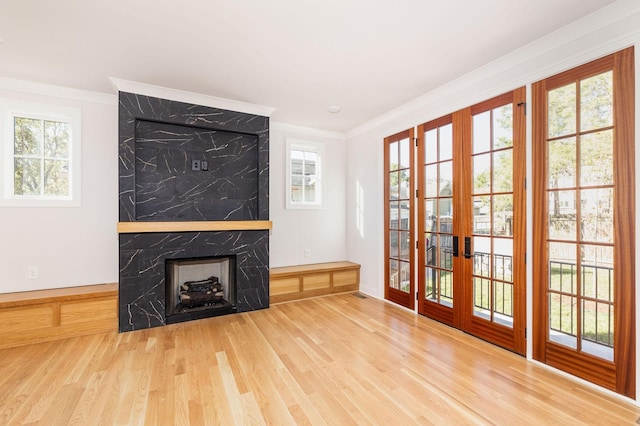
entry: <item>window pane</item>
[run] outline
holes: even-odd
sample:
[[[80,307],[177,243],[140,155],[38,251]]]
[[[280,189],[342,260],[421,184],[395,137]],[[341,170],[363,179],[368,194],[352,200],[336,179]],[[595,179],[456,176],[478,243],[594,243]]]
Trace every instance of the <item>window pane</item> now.
[[[304,201],[307,202],[312,202],[310,203],[316,202],[316,179],[314,178],[309,178],[305,177],[304,180],[305,184],[304,189]]]
[[[14,122],[14,151],[15,155],[40,155],[43,136],[42,120],[19,117],[15,117]]]
[[[309,176],[316,175],[317,154],[313,152],[309,152],[307,151],[303,154],[305,155],[304,168],[304,172],[305,176]]]
[[[429,166],[425,166],[425,197],[438,197],[438,164],[434,164]]]
[[[291,201],[296,202],[303,202],[303,196],[302,192],[303,188],[303,176],[292,176],[291,179]]]
[[[15,195],[41,195],[41,167],[40,160],[25,158],[15,158],[14,163],[14,191]]]
[[[513,236],[513,197],[510,193],[509,195],[497,195],[493,197],[493,235],[502,236]]]
[[[491,132],[490,123],[490,111],[486,111],[486,112],[479,114],[473,116],[473,153],[485,152],[490,150],[490,138]]]
[[[513,282],[513,239],[495,238],[494,243],[493,270],[493,278],[504,281]]]
[[[440,179],[438,191],[438,196],[448,196],[452,195],[453,179],[452,161],[447,161],[439,164],[440,170]]]
[[[581,245],[582,271],[582,277],[583,296],[598,299],[602,301],[610,302],[614,302],[614,275],[613,252],[613,247],[589,245]]]
[[[481,237],[473,237],[473,259],[474,263],[473,268],[473,274],[489,278],[491,277],[491,238]]]
[[[394,142],[390,144],[389,145],[389,170],[392,171],[397,170],[399,165],[399,159],[398,154],[399,144],[398,142]]]
[[[452,124],[448,124],[439,128],[439,134],[440,138],[439,142],[440,152],[439,161],[448,160],[452,158],[452,144],[453,146],[452,137]]]
[[[510,149],[504,151],[500,151],[493,154],[493,192],[511,192],[513,189],[513,169],[512,150]]]
[[[473,233],[478,234],[489,235],[491,232],[491,196],[476,196],[472,197],[473,203]]]
[[[580,192],[581,204],[580,230],[581,234],[581,240],[605,243],[613,243],[613,189],[609,188],[583,190]]]
[[[290,156],[291,160],[291,175],[303,175],[303,170],[304,152],[297,150],[291,150]]]
[[[555,188],[574,187],[576,184],[576,137],[562,139],[549,142],[548,149],[548,175],[549,177],[548,188]]]
[[[549,339],[560,344],[574,348],[577,348],[577,298],[559,294],[551,293],[549,296]]]
[[[577,295],[577,277],[576,245],[564,243],[549,243],[549,289],[552,290]]]
[[[70,124],[65,122],[51,121],[44,121],[44,136],[45,157],[51,158],[68,159],[69,155],[69,144]]]
[[[493,147],[496,149],[513,146],[513,108],[511,104],[500,107],[493,110]]]
[[[44,195],[51,196],[69,196],[69,162],[64,160],[44,160]]]
[[[481,155],[473,156],[473,171],[474,193],[486,193],[490,192],[491,184],[491,154],[485,154]]]
[[[584,80],[580,82],[581,116],[580,118],[581,122],[580,130],[585,131],[614,125],[613,124],[613,89],[612,70],[604,73]]]
[[[438,128],[432,129],[426,132],[424,136],[425,138],[425,164],[433,163],[437,161],[438,157],[437,151],[438,147],[438,143],[437,136]]]
[[[566,86],[561,87],[548,92],[548,136],[551,138],[564,135],[573,134],[576,132],[576,84],[573,83]]]
[[[574,241],[577,239],[576,228],[576,191],[549,191],[548,206],[549,239],[555,239],[570,240]]]
[[[410,142],[408,138],[407,138],[400,141],[400,168],[405,169],[410,167],[410,150],[411,146]]]
[[[613,185],[613,130],[602,131],[586,135],[581,137],[580,154],[581,185],[585,186],[596,185]]]

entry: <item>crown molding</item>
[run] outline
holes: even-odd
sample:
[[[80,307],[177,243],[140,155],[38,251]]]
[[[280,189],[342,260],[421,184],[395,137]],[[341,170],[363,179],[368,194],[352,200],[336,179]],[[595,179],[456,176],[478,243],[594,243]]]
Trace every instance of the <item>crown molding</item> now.
[[[372,131],[391,132],[408,128],[521,86],[526,85],[554,74],[640,42],[640,2],[633,0],[620,0],[606,7],[569,24],[497,59],[389,111],[347,132],[347,140]]]
[[[175,89],[158,86],[142,83],[111,77],[109,77],[110,82],[117,91],[125,92],[165,99],[199,105],[257,115],[270,117],[275,110],[275,108],[228,99]]]
[[[6,90],[43,96],[47,96],[74,100],[109,105],[117,105],[117,96],[110,94],[84,90],[24,80],[0,77],[0,90]]]
[[[342,141],[346,141],[346,133],[339,132],[320,129],[296,125],[274,121],[270,121],[270,131],[278,131],[292,135],[325,139],[330,139]]]

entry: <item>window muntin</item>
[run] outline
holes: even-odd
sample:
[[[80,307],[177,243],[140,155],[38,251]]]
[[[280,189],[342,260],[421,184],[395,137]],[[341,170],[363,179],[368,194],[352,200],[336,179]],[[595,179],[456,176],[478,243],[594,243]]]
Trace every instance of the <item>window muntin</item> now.
[[[1,178],[3,195],[0,199],[0,205],[9,206],[80,206],[80,113],[79,109],[10,101],[0,101],[0,110],[2,114],[0,125],[3,129],[3,148],[0,152],[4,171]]]
[[[322,162],[324,155],[323,143],[288,139],[286,146],[287,154],[286,165],[287,169],[286,196],[286,208],[323,208],[323,202]]]

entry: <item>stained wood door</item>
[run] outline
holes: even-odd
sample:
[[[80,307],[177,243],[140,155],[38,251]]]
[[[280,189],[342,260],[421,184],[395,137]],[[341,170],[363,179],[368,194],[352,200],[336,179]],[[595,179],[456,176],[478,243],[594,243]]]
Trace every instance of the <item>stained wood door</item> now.
[[[533,85],[534,203],[534,302],[533,306],[534,334],[533,357],[538,360],[630,397],[635,397],[635,251],[634,51],[630,48],[538,82]]]
[[[414,226],[414,181],[413,177],[414,145],[414,133],[413,128],[384,139],[385,166],[384,170],[385,216],[385,299],[395,302],[410,309],[414,309],[415,295],[414,272],[415,245]]]
[[[525,91],[523,87],[418,127],[418,158],[419,188],[418,221],[419,227],[418,312],[524,355],[526,349],[525,320],[525,144],[524,133]]]

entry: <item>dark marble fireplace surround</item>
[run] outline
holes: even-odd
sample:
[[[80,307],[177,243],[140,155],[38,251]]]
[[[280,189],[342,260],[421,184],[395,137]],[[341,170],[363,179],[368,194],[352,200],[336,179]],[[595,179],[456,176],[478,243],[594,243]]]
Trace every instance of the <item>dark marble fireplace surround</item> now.
[[[119,96],[119,222],[173,222],[177,224],[216,221],[267,221],[269,217],[268,193],[269,121],[266,117],[123,92]],[[172,231],[164,232],[121,232],[119,238],[119,330],[123,332],[165,325],[167,321],[165,306],[165,260],[225,256],[236,256],[236,284],[237,312],[267,308],[269,304],[269,230]],[[196,165],[205,166],[207,170],[193,170],[196,159]]]

